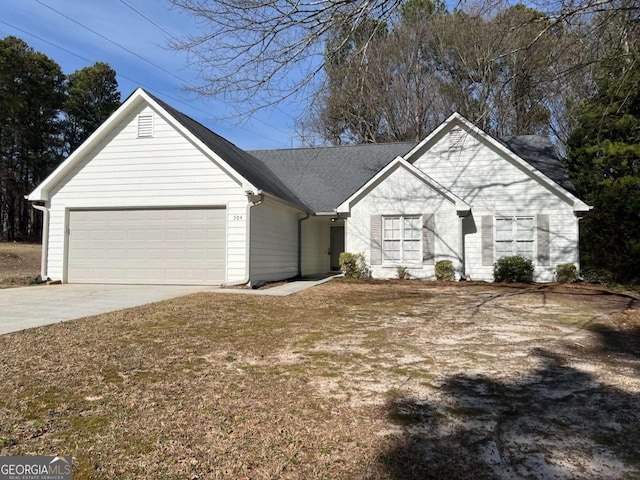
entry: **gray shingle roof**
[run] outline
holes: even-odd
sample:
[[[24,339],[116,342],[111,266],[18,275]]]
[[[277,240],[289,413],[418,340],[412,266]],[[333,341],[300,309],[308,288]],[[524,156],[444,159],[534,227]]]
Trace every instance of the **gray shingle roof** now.
[[[354,193],[397,156],[404,156],[418,144],[413,142],[285,149],[245,151],[210,130],[156,97],[146,92],[151,97],[188,130],[224,160],[237,172],[258,188],[284,200],[314,212],[331,212]],[[556,149],[548,138],[534,135],[505,137],[498,140],[525,161],[577,197],[577,191],[569,179]]]
[[[355,192],[392,160],[409,152],[417,143],[392,143],[388,144],[372,144],[331,147],[297,148],[291,149],[250,151],[254,156],[260,159],[300,197],[302,201],[316,212],[330,212]]]
[[[222,158],[232,168],[252,184],[263,191],[308,210],[308,206],[276,175],[261,161],[181,112],[175,109],[163,101],[145,91],[151,97],[181,124],[208,147]]]
[[[549,138],[536,135],[522,135],[518,136],[503,137],[499,139],[504,145],[521,158],[559,185],[577,197],[578,193],[571,181],[555,147]]]
[[[295,191],[300,198],[316,212],[331,212],[397,156],[403,156],[418,144],[407,142],[405,143],[372,144],[349,146],[252,151],[251,153],[265,162],[273,172]],[[548,138],[533,135],[506,137],[499,140],[521,158],[555,182],[576,196],[576,191],[570,180],[555,148]]]

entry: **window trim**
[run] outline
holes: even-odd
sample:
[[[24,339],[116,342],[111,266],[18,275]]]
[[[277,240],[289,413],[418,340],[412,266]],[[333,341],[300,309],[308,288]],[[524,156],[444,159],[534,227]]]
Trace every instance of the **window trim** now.
[[[382,267],[411,266],[422,266],[423,260],[423,237],[422,233],[423,225],[423,218],[422,214],[400,214],[396,215],[382,215],[381,224],[381,245]],[[400,219],[400,239],[389,239],[385,238],[385,221],[388,219]],[[400,242],[400,259],[396,260],[391,260],[386,258],[385,242],[389,240]],[[416,230],[417,234],[416,238],[408,239],[404,239],[404,223],[405,219],[416,219],[418,226]],[[405,260],[405,242],[418,242],[418,252],[417,259],[413,260]]]
[[[494,252],[494,262],[505,256],[513,256],[518,255],[518,243],[519,241],[517,237],[518,229],[518,220],[528,219],[532,221],[531,234],[531,240],[520,240],[521,243],[529,243],[532,245],[531,256],[524,258],[529,258],[532,262],[537,263],[537,234],[537,219],[536,215],[503,215],[494,217],[494,238],[493,242]],[[511,238],[508,242],[512,243],[511,254],[509,255],[499,255],[498,248],[497,249],[499,243],[506,243],[507,241],[498,240],[498,225],[500,220],[512,220]]]

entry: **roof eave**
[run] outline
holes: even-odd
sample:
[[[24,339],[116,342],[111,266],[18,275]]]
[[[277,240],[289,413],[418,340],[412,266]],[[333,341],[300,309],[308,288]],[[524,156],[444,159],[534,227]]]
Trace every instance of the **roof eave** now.
[[[594,207],[585,203],[585,202],[579,199],[574,203],[573,208],[574,214],[577,216],[581,216],[587,213],[593,209]]]
[[[289,207],[304,213],[314,214],[313,210],[311,210],[307,207],[303,205],[299,204],[283,199],[280,197],[270,193],[261,190],[257,190],[259,194],[265,197]]]

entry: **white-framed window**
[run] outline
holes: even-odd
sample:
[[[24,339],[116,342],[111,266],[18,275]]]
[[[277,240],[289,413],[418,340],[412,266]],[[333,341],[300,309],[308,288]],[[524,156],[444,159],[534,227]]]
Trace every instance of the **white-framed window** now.
[[[420,216],[402,216],[387,216],[383,217],[383,240],[382,251],[384,263],[403,264],[419,263],[422,260],[421,245],[422,232]]]
[[[500,257],[518,255],[534,260],[535,240],[535,230],[534,217],[518,216],[514,217],[496,217],[495,254],[496,261]]]

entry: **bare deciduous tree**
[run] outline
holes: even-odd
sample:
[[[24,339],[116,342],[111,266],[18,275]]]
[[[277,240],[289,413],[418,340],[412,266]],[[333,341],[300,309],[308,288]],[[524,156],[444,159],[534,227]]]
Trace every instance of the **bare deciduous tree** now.
[[[191,64],[200,70],[202,83],[195,90],[204,95],[224,95],[245,110],[277,103],[309,87],[324,67],[324,43],[328,38],[338,18],[354,32],[365,22],[374,19],[382,21],[391,17],[403,0],[170,0],[175,5],[201,20],[202,32],[171,43],[173,48],[188,52]]]
[[[525,6],[514,0],[459,0],[449,15],[425,15],[425,8],[442,3],[419,0],[169,0],[176,6],[200,20],[200,31],[173,43],[174,48],[188,52],[190,61],[200,71],[201,81],[197,87],[186,87],[204,95],[222,96],[236,106],[239,117],[292,97],[308,105],[308,112],[301,124],[331,143],[420,139],[453,110],[457,110],[493,134],[551,133],[561,146],[572,127],[573,110],[593,88],[592,70],[611,42],[624,42],[624,30],[611,31],[619,18],[638,17],[640,6],[637,0],[533,0]]]

